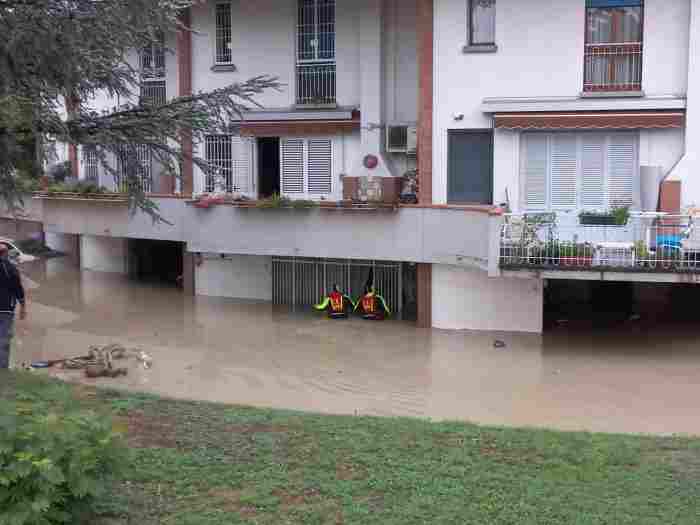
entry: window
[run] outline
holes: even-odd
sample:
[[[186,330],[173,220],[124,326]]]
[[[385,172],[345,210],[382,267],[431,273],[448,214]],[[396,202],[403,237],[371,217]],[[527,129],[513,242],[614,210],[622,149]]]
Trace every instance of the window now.
[[[220,65],[228,65],[232,64],[232,19],[231,4],[227,2],[216,4],[215,9],[216,27],[215,64]]]
[[[601,91],[641,91],[643,26],[643,9],[642,0],[586,0],[586,30],[584,91],[590,92]]]
[[[141,77],[142,81],[156,81],[165,78],[166,71],[165,66],[165,42],[163,34],[158,34],[155,41],[144,47],[139,56]]]
[[[97,152],[94,146],[85,146],[83,149],[83,157],[84,175],[87,180],[97,183],[99,178],[99,164]]]
[[[130,185],[135,185],[143,192],[148,193],[152,191],[152,173],[153,155],[150,147],[144,144],[140,144],[132,147],[124,146],[117,155],[117,189],[122,192],[127,192]]]
[[[140,104],[143,105],[160,106],[166,103],[166,81],[148,81],[146,82],[142,82],[140,89]]]
[[[448,191],[447,198],[449,203],[491,204],[493,191],[493,132],[489,131],[450,131],[448,135]]]
[[[521,178],[523,182],[523,200],[527,211],[573,210],[580,209],[603,210],[618,206],[631,206],[638,201],[640,181],[638,171],[637,135],[633,133],[522,133],[521,138]]]
[[[297,104],[334,104],[336,91],[335,36],[335,0],[298,0],[297,39]]]
[[[251,191],[253,149],[253,139],[232,135],[210,135],[205,137],[205,158],[209,168],[205,181],[205,191],[210,193],[223,191],[228,193],[237,192],[247,193]]]
[[[496,0],[469,0],[469,46],[495,46],[495,38],[496,28],[495,24],[496,8]]]
[[[332,193],[332,142],[328,139],[282,139],[281,144],[281,185],[282,193],[299,196],[307,195],[312,196],[326,195]]]

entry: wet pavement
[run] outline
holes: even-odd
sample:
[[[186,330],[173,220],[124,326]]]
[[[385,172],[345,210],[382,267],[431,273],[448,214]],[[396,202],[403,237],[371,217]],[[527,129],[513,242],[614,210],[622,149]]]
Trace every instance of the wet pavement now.
[[[339,414],[412,416],[437,420],[452,419],[488,424],[547,427],[569,430],[700,435],[700,348],[697,323],[653,325],[643,321],[597,330],[560,326],[543,337],[532,335],[452,332],[416,329],[410,322],[331,321],[312,313],[294,313],[270,305],[200,297],[187,298],[177,289],[128,281],[124,276],[78,271],[64,258],[23,265],[30,296],[30,319],[18,323],[13,359],[15,364],[86,354],[89,345],[118,343],[146,351],[154,357],[154,367],[148,370],[131,360],[129,377],[116,379],[85,379],[79,372],[55,371],[56,376],[71,380],[161,394],[172,397]],[[495,339],[505,341],[505,348],[494,348]]]

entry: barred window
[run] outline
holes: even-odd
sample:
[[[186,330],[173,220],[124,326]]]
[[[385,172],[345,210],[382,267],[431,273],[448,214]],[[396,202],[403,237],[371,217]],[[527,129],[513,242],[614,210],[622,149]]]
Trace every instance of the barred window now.
[[[97,183],[99,178],[99,162],[97,152],[95,146],[86,146],[83,150],[83,162],[85,178],[90,181]]]
[[[232,64],[232,52],[231,48],[232,38],[232,19],[231,4],[228,2],[216,4],[216,39],[215,64]]]

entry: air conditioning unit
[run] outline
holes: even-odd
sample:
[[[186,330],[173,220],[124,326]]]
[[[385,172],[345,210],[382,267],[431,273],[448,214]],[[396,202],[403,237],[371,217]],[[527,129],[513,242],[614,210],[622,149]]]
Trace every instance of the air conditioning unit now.
[[[402,153],[412,155],[416,153],[417,147],[417,128],[413,125],[388,125],[386,129],[386,151],[389,153]]]

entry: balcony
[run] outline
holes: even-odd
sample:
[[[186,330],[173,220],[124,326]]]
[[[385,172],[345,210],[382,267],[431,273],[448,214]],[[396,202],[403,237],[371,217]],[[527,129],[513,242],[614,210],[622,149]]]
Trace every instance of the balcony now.
[[[641,91],[642,70],[642,45],[640,41],[631,43],[607,44],[586,44],[584,58],[585,70],[583,91],[587,93],[606,92],[636,92]]]
[[[334,107],[336,104],[336,64],[333,62],[322,62],[324,63],[298,64],[296,77],[297,91],[296,103],[298,106],[313,107]]]
[[[561,223],[554,214],[505,215],[501,229],[500,240],[499,265],[501,270],[523,271],[530,270],[555,272],[562,272],[557,278],[569,278],[563,272],[614,272],[656,274],[700,274],[700,222],[697,217],[674,215],[652,212],[632,213],[625,224],[571,224]],[[645,278],[652,281],[665,279]]]

